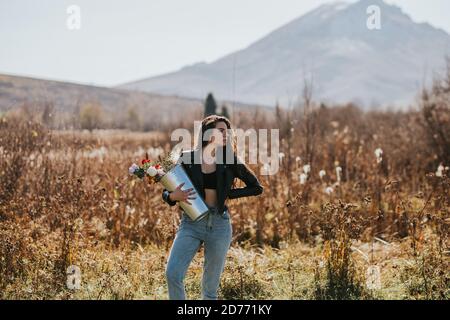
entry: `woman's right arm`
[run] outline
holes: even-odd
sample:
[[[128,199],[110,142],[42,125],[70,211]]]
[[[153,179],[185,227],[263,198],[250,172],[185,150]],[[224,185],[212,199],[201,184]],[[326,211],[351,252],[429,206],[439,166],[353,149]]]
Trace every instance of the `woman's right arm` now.
[[[195,195],[195,191],[191,188],[185,190],[181,190],[181,188],[185,183],[183,182],[173,191],[172,192],[165,188],[163,190],[162,195],[162,199],[171,206],[173,206],[179,201],[184,201],[189,204],[191,204],[189,200],[193,200],[196,198]],[[177,164],[182,164],[183,162],[183,158],[182,154],[181,154],[177,162]]]
[[[170,194],[171,192],[165,188],[164,189],[162,193],[162,196],[163,200],[171,206],[174,206],[176,203],[176,201],[172,201],[170,198]]]

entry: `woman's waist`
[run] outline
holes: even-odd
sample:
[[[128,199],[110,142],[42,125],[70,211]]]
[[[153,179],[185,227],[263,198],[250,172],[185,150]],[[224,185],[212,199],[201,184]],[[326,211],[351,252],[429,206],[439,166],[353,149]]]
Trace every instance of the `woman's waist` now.
[[[222,214],[227,211],[229,211],[229,209],[227,205],[225,204],[224,203],[221,209],[219,205],[219,204],[212,205],[205,202],[205,204],[207,207],[209,212],[215,214]],[[187,214],[184,209],[180,207],[181,211],[181,213],[183,213]]]
[[[225,203],[221,208],[218,204],[214,205],[206,204],[210,212],[215,213],[221,214],[226,211],[228,211],[228,207]]]

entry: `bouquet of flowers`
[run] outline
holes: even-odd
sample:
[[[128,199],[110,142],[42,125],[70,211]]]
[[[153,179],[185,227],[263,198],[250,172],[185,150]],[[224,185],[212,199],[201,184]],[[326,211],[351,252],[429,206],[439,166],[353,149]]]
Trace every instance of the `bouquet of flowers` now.
[[[183,201],[179,203],[180,207],[186,212],[191,219],[195,221],[204,218],[209,211],[208,207],[196,189],[182,165],[171,152],[169,155],[163,158],[159,157],[158,161],[152,161],[146,152],[146,158],[141,161],[141,165],[134,163],[130,166],[129,171],[130,174],[141,179],[146,179],[149,184],[152,184],[156,182],[161,182],[168,191],[174,191],[182,182],[186,189],[192,188],[198,196],[189,204]]]
[[[174,158],[173,153],[169,153],[169,155],[165,157],[158,156],[158,160],[150,160],[147,152],[145,158],[141,160],[141,165],[134,163],[129,167],[129,174],[135,176],[141,179],[146,179],[149,184],[152,184],[160,181],[163,176],[174,167],[176,163],[176,159]]]

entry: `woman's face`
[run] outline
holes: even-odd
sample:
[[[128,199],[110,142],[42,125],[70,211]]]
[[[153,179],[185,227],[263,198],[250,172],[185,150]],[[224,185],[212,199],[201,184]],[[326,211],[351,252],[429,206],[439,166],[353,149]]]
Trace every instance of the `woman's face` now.
[[[215,143],[218,146],[225,146],[227,141],[227,130],[228,128],[225,122],[223,121],[219,121],[218,123],[217,121],[214,131],[214,133],[211,138],[211,143]],[[219,141],[216,141],[216,137],[220,137],[222,138],[217,140]]]

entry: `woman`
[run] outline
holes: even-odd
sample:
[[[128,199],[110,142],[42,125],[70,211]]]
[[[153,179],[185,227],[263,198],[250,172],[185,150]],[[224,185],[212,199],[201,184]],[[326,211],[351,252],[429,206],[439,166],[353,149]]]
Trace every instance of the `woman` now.
[[[197,148],[186,152],[180,159],[191,159],[190,163],[181,162],[195,187],[201,195],[210,210],[206,217],[194,222],[183,210],[181,222],[171,249],[166,269],[166,278],[168,283],[169,299],[181,300],[185,298],[184,279],[189,265],[202,243],[204,244],[204,262],[202,282],[202,299],[217,299],[217,293],[227,254],[232,238],[232,229],[229,211],[225,201],[229,199],[258,195],[263,192],[263,188],[254,174],[236,155],[235,139],[227,134],[227,128],[231,132],[231,124],[227,117],[212,115],[203,119],[198,144],[202,142],[202,148]],[[167,203],[172,206],[178,201],[184,201],[188,203],[198,195],[191,189],[182,190],[183,182],[172,193],[164,188],[162,196]],[[242,180],[247,187],[235,188],[235,178]],[[232,158],[231,164],[226,160]],[[210,158],[214,161],[204,161]],[[208,137],[204,138],[209,133]]]

